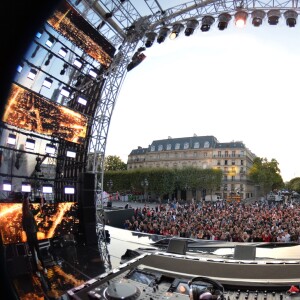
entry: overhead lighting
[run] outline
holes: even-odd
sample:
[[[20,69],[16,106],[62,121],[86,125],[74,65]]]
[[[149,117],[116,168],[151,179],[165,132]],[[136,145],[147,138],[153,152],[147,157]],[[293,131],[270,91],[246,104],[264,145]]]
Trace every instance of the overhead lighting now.
[[[237,11],[235,14],[235,25],[240,28],[241,28],[245,27],[247,18],[248,18],[248,13],[244,11]]]
[[[178,37],[181,31],[183,30],[184,26],[183,24],[179,23],[175,23],[173,26],[173,27],[169,36],[170,39],[172,40]]]
[[[72,158],[76,158],[76,151],[72,149],[68,149],[66,152],[66,156]]]
[[[51,86],[53,82],[53,80],[49,78],[45,78],[43,84],[41,85],[45,86],[45,87],[50,89]]]
[[[184,31],[185,35],[185,36],[189,36],[193,34],[194,32],[194,31],[199,24],[199,22],[195,19],[193,19],[188,21],[187,20],[185,32]]]
[[[36,33],[36,38],[40,39],[44,31],[42,29],[40,30]]]
[[[56,151],[56,147],[52,144],[46,144],[46,146],[45,150],[46,154],[51,154],[51,155],[55,154]]]
[[[27,138],[25,144],[25,148],[29,150],[34,150],[35,146],[35,140],[30,138]]]
[[[68,52],[66,48],[62,47],[58,52],[59,55],[64,58],[67,54]]]
[[[157,36],[157,33],[155,32],[147,32],[145,35],[147,39],[145,43],[145,46],[148,48],[150,48],[153,44]]]
[[[277,25],[279,21],[279,19],[281,15],[280,10],[274,9],[275,10],[271,10],[267,12],[268,19],[268,23],[271,25]]]
[[[52,194],[53,192],[53,186],[49,184],[44,184],[42,187],[42,193],[47,194]]]
[[[22,182],[21,191],[24,192],[31,192],[31,187],[30,183],[24,182]]]
[[[61,94],[66,97],[69,97],[71,93],[71,90],[66,87],[63,87],[61,90]]]
[[[37,74],[37,70],[33,69],[32,68],[29,72],[28,76],[26,77],[32,80],[34,79]]]
[[[219,21],[218,26],[219,30],[223,30],[227,28],[228,24],[231,19],[231,15],[227,13],[223,13],[219,15],[218,19]]]
[[[253,26],[258,27],[261,25],[262,25],[263,20],[265,17],[266,13],[264,11],[260,10],[254,10],[251,14],[252,18],[252,22]]]
[[[146,55],[145,54],[140,52],[141,51],[138,51],[133,55],[132,60],[128,65],[127,68],[128,73],[130,71],[141,63],[146,57]]]
[[[12,133],[11,132],[8,136],[7,143],[8,144],[12,146],[15,146],[16,144],[16,135]]]
[[[17,72],[20,73],[22,72],[24,65],[24,63],[20,63],[17,67]]]
[[[201,28],[200,28],[202,32],[206,32],[209,31],[210,28],[213,23],[214,23],[215,19],[213,16],[211,16],[207,15],[209,16],[204,16],[202,19],[202,23]]]
[[[284,12],[284,16],[286,20],[286,25],[290,27],[295,27],[297,21],[296,21],[298,16],[297,12],[293,10],[288,10]]]
[[[78,58],[76,58],[73,63],[76,67],[80,69],[83,65],[83,62]]]
[[[159,44],[163,42],[164,42],[170,31],[170,29],[166,27],[162,27],[159,32],[157,39],[157,41]]]
[[[64,189],[64,193],[67,194],[75,194],[75,188],[72,186],[65,186]]]
[[[80,94],[77,98],[77,102],[85,106],[87,103],[87,101],[85,97],[81,95]]]
[[[48,40],[47,40],[45,44],[50,48],[51,48],[55,41],[54,37],[52,36],[50,36]]]
[[[3,180],[3,185],[2,190],[5,191],[10,191],[12,190],[12,186],[11,181],[7,180]]]
[[[96,78],[98,75],[98,70],[94,69],[96,68],[91,68],[93,69],[90,69],[88,73],[92,78]]]

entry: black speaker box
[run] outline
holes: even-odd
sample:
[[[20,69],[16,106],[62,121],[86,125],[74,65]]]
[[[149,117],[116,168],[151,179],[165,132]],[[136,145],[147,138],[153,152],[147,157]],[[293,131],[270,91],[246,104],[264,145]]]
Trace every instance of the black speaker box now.
[[[255,260],[256,254],[256,247],[251,245],[236,245],[234,250],[234,254],[233,258],[237,260]]]
[[[80,173],[79,178],[79,201],[78,201],[81,205],[83,207],[88,207],[95,206],[95,199],[94,201],[95,194],[95,182],[96,178],[95,174],[91,173]]]
[[[180,254],[184,255],[186,254],[187,246],[187,241],[185,240],[177,239],[171,238],[173,239],[170,239],[167,250],[168,253]]]

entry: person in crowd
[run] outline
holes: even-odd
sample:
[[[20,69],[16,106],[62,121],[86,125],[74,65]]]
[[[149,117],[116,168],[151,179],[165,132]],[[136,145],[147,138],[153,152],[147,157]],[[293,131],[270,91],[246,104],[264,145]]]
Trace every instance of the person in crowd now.
[[[27,238],[27,243],[32,256],[32,262],[33,270],[39,277],[40,275],[39,271],[43,270],[47,274],[47,270],[44,264],[42,256],[39,247],[37,234],[38,230],[37,224],[34,215],[38,213],[39,209],[34,210],[31,206],[29,199],[28,194],[25,194],[23,199],[22,206],[22,226]],[[43,202],[41,202],[41,207],[43,206]],[[38,262],[39,259],[39,264]]]

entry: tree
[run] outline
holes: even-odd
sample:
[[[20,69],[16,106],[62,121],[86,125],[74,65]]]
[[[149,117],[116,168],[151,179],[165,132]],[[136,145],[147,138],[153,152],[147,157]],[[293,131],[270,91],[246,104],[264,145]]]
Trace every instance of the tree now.
[[[104,171],[111,171],[126,170],[127,168],[127,164],[123,162],[119,156],[115,156],[111,155],[105,158],[104,165]]]
[[[300,193],[300,177],[296,177],[292,179],[286,184],[286,186],[289,190],[294,191]]]

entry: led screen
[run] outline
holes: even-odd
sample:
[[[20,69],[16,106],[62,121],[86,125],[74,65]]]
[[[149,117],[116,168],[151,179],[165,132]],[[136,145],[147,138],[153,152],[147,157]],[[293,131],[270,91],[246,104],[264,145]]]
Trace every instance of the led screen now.
[[[62,106],[54,102],[46,100],[38,95],[15,84],[12,84],[5,110],[3,118],[3,122],[23,129],[61,138],[74,143],[82,144],[86,136],[87,126],[87,118],[83,115],[68,108]]]
[[[32,203],[33,208],[39,210],[35,217],[38,227],[38,239],[41,240],[65,235],[70,233],[75,234],[78,232],[79,221],[78,216],[78,207],[77,203],[71,202],[63,202],[61,203],[45,204],[40,211],[40,204]],[[22,228],[22,203],[0,203],[0,227],[3,243],[8,244],[26,242],[26,235]]]
[[[61,2],[49,19],[47,21],[53,28],[68,39],[77,46],[82,49],[89,55],[100,63],[105,67],[108,68],[111,63],[113,55],[114,55],[115,49],[104,37],[81,16],[70,4],[65,1],[61,1]]]

